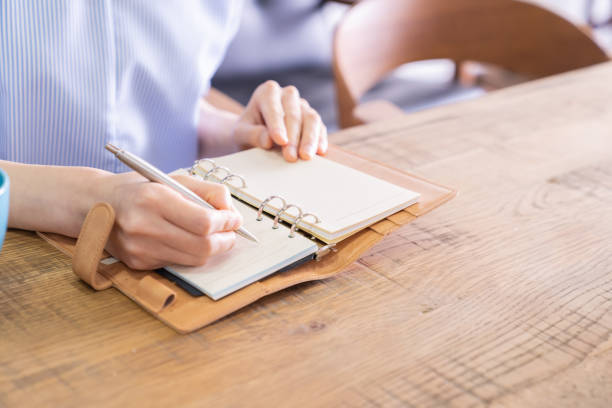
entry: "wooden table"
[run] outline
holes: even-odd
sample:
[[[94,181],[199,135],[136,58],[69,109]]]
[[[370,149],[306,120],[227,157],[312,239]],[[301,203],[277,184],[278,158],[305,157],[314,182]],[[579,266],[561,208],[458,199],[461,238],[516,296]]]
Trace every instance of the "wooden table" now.
[[[476,101],[440,108],[385,123],[345,131],[332,136],[333,143],[460,189],[458,198],[393,234],[335,279],[301,285],[268,297],[192,335],[177,335],[113,289],[95,293],[72,274],[69,260],[31,233],[10,230],[0,260],[0,406],[83,406],[101,404],[112,406],[476,406],[612,406],[612,67],[611,63],[497,92]]]

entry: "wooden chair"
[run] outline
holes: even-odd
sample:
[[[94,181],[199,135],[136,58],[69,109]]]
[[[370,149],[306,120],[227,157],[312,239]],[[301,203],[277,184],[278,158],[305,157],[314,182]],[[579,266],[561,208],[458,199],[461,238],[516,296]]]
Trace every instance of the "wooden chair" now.
[[[501,67],[527,78],[538,78],[607,61],[606,53],[586,34],[574,25],[553,13],[533,5],[513,0],[364,0],[352,7],[340,23],[335,33],[333,62],[340,126],[345,127],[380,119],[401,113],[400,109],[387,101],[373,101],[360,106],[359,101],[364,94],[393,70],[408,62],[435,59],[451,59],[457,66],[466,61],[476,61]]]

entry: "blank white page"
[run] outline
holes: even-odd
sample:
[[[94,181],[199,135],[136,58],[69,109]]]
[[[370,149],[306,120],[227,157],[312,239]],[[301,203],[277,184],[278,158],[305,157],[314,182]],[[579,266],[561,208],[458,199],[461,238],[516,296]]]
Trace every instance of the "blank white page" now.
[[[289,229],[281,224],[277,230],[272,228],[273,222],[268,216],[264,217],[262,221],[256,221],[256,210],[234,199],[234,204],[244,217],[244,227],[258,238],[258,244],[237,235],[235,246],[228,252],[212,257],[205,265],[197,267],[189,267],[173,265],[165,268],[170,272],[188,282],[215,300],[227,295],[251,283],[261,279],[316,252],[318,248],[315,242],[299,234],[289,239]]]
[[[240,183],[232,180],[232,193],[256,207],[270,195],[280,195],[289,203],[297,205],[305,212],[316,214],[322,222],[315,225],[309,217],[300,224],[302,229],[311,233],[326,242],[334,242],[347,235],[374,223],[416,202],[419,198],[419,194],[317,155],[311,161],[286,162],[279,151],[254,148],[214,159],[216,164],[226,167],[235,173],[243,176],[247,184],[245,189],[237,189]],[[265,211],[276,214],[280,207],[280,201],[271,201]],[[290,222],[294,221],[296,212],[293,208],[288,215],[283,214],[282,218]],[[220,178],[225,173],[219,172]]]

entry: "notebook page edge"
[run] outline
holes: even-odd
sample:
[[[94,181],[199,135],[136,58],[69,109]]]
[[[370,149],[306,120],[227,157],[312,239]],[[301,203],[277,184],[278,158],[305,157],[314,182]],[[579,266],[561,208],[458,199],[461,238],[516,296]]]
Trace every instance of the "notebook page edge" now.
[[[205,293],[211,298],[216,301],[226,296],[251,284],[276,273],[280,270],[301,260],[315,253],[319,249],[315,243],[313,247],[309,248],[287,259],[283,262],[267,269],[249,278],[244,281],[235,284],[223,290],[211,294]]]
[[[216,301],[228,295],[253,283],[273,274],[282,269],[317,252],[318,246],[313,241],[313,245],[275,265],[271,266],[260,272],[250,276],[246,279],[219,290],[211,291],[206,288],[177,270],[173,269],[176,265],[169,265],[163,268],[176,277],[185,281],[199,290],[210,298]]]

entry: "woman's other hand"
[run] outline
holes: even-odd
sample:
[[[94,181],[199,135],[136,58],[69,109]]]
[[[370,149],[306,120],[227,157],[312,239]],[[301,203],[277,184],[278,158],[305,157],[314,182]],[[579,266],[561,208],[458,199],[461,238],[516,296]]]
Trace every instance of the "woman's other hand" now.
[[[234,138],[240,145],[253,146],[268,149],[276,145],[281,146],[284,158],[288,161],[293,162],[300,158],[304,160],[309,160],[316,154],[324,155],[328,147],[327,130],[319,115],[299,94],[298,90],[293,86],[281,87],[276,81],[267,81],[259,86],[253,94],[245,110],[239,119],[234,130]]]

